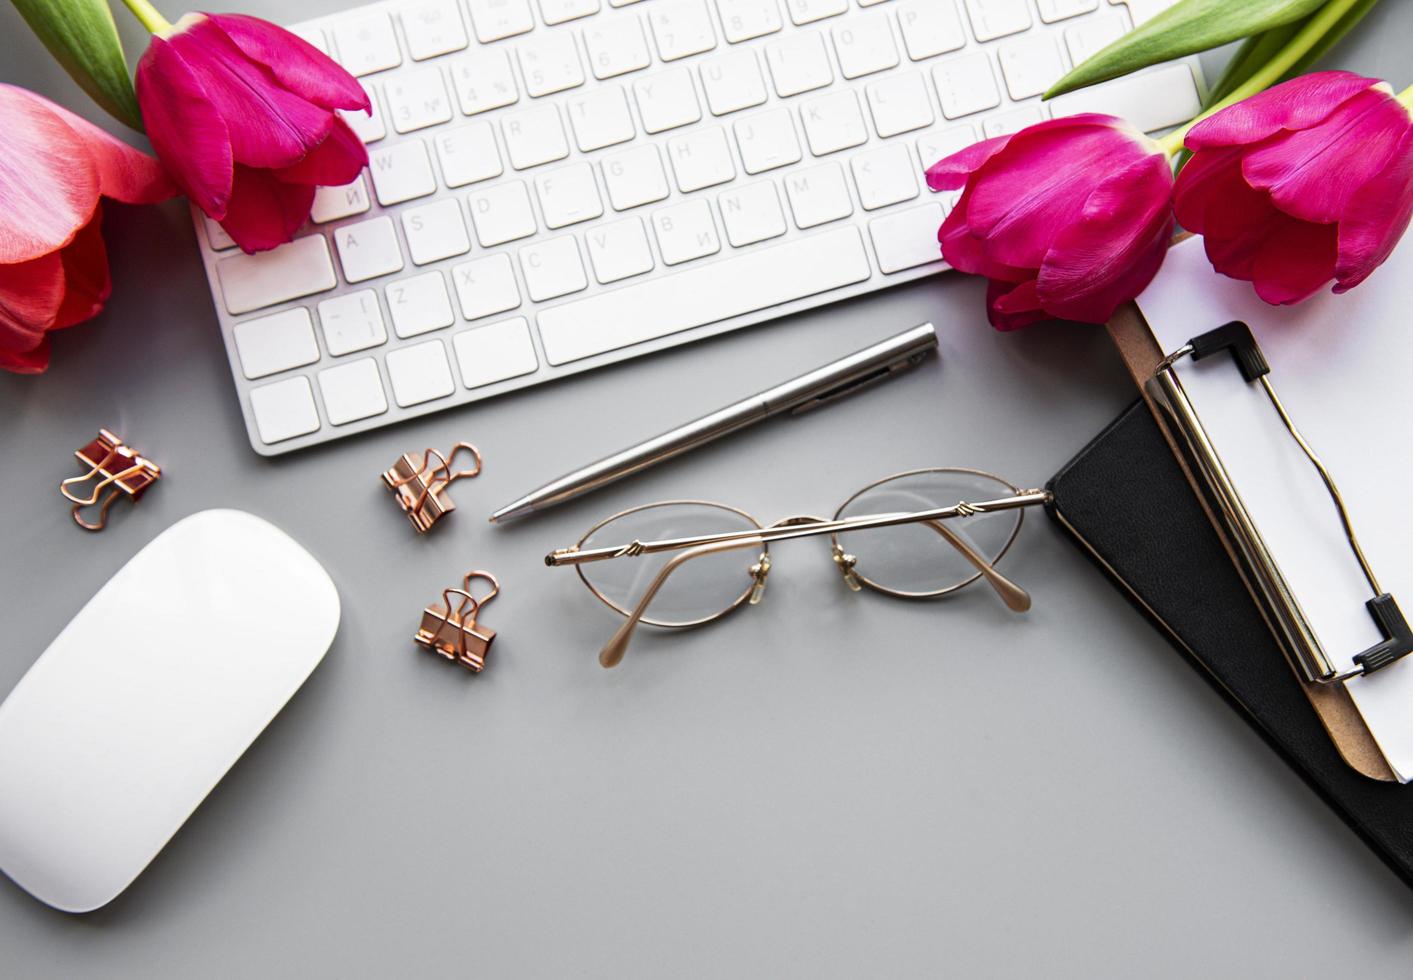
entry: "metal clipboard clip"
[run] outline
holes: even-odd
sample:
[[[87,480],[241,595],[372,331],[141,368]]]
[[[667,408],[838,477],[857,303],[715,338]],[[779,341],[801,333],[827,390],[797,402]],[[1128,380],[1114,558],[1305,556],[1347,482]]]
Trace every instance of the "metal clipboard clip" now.
[[[428,606],[424,611],[420,627],[414,635],[415,642],[477,673],[484,669],[486,656],[496,635],[495,631],[478,624],[477,617],[481,609],[499,593],[498,580],[489,572],[477,570],[467,573],[460,588],[448,588],[442,592],[442,606]],[[476,578],[490,583],[490,592],[479,600],[471,593],[471,584]],[[453,596],[460,599],[453,605]]]
[[[456,508],[445,490],[456,480],[478,476],[482,467],[482,458],[476,447],[468,442],[457,442],[446,456],[430,447],[421,454],[403,454],[391,468],[381,474],[381,478],[419,534],[426,534],[436,522]],[[450,464],[463,449],[472,455],[473,465],[470,469],[453,472]]]
[[[120,495],[125,495],[135,502],[161,475],[160,467],[143,457],[108,430],[100,428],[98,437],[74,453],[80,464],[88,469],[84,474],[61,481],[60,488],[62,495],[73,503],[72,514],[74,521],[85,530],[100,531],[105,527],[109,509]],[[84,507],[99,505],[98,521],[94,523],[85,520],[81,513]],[[86,495],[80,495],[78,487],[93,480]]]
[[[1247,323],[1233,321],[1191,340],[1161,362],[1144,387],[1170,427],[1250,578],[1279,641],[1305,680],[1315,683],[1335,683],[1376,672],[1413,652],[1413,633],[1393,596],[1382,589],[1355,535],[1351,517],[1331,473],[1295,425],[1269,380],[1270,368]],[[1373,594],[1364,605],[1383,636],[1382,641],[1353,657],[1353,668],[1340,671],[1321,645],[1297,599],[1264,542],[1174,369],[1175,363],[1189,356],[1195,361],[1223,352],[1229,352],[1246,383],[1258,382],[1286,428],[1318,472],[1340,519],[1346,539]]]

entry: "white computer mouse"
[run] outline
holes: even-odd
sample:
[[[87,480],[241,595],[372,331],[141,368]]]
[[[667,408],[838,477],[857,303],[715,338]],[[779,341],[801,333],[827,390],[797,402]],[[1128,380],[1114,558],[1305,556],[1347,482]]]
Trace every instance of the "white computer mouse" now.
[[[234,510],[208,510],[180,520],[133,557],[68,624],[0,706],[0,870],[39,900],[67,912],[91,911],[111,901],[138,876],[318,665],[334,638],[341,612],[336,588],[320,564],[289,536],[260,518]]]

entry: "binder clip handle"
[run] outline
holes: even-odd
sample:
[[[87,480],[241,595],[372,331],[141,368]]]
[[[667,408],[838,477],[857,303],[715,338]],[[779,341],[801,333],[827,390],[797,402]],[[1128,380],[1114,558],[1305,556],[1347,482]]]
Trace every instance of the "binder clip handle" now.
[[[1384,637],[1382,641],[1369,649],[1353,657],[1353,663],[1362,669],[1362,673],[1369,674],[1388,666],[1413,651],[1413,632],[1393,596],[1388,593],[1383,593],[1367,601],[1366,606]]]
[[[1257,380],[1270,372],[1270,368],[1248,324],[1242,321],[1232,321],[1191,339],[1188,343],[1194,362],[1226,350],[1230,352],[1244,379],[1248,383]]]

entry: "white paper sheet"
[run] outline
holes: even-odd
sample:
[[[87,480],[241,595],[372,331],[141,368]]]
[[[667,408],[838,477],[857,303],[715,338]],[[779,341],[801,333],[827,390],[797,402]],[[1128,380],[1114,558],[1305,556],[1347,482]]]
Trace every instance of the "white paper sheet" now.
[[[1333,473],[1380,586],[1398,599],[1405,615],[1413,616],[1413,357],[1413,244],[1405,241],[1385,265],[1360,287],[1338,297],[1326,291],[1292,308],[1263,304],[1250,285],[1218,275],[1206,260],[1201,240],[1193,237],[1172,249],[1158,277],[1137,300],[1165,353],[1173,351],[1192,337],[1236,318],[1249,323],[1271,366],[1270,380],[1296,424]],[[1364,604],[1371,595],[1319,476],[1284,427],[1258,383],[1245,384],[1230,356],[1213,357],[1196,364],[1185,358],[1177,367],[1185,388],[1253,518],[1326,651],[1340,670],[1352,666],[1352,657],[1382,639]],[[1375,674],[1349,682],[1350,693],[1399,780],[1413,779],[1413,659],[1412,655]]]

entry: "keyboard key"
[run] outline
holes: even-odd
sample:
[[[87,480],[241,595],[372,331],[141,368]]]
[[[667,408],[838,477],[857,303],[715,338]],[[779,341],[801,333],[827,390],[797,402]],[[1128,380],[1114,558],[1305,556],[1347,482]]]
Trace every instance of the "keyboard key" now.
[[[479,243],[484,247],[490,247],[533,235],[537,229],[526,186],[522,181],[510,181],[472,194],[469,199],[470,212]]]
[[[402,270],[404,263],[392,219],[385,215],[365,221],[344,226],[335,231],[334,237],[345,279],[350,284]]]
[[[1065,66],[1055,39],[1052,35],[1037,34],[1002,44],[998,50],[998,58],[1010,97],[1017,101],[1041,94],[1065,74]]]
[[[810,99],[800,105],[800,109],[807,140],[813,155],[821,156],[866,143],[868,135],[856,94],[850,90],[843,90]]]
[[[385,86],[384,91],[394,128],[399,133],[406,133],[447,122],[452,118],[452,107],[447,95],[441,71],[433,66],[391,77]]]
[[[661,61],[671,61],[708,51],[716,46],[715,35],[704,0],[659,0],[649,9],[648,18]]]
[[[876,132],[881,137],[886,138],[930,126],[935,120],[922,72],[908,71],[869,83],[866,89],[866,97]]]
[[[917,149],[924,170],[943,159],[977,142],[978,138],[975,129],[971,125],[963,123],[930,131],[919,137],[917,141]]]
[[[527,290],[532,301],[538,302],[552,299],[585,289],[588,283],[575,239],[571,234],[525,246],[519,251],[519,258]]]
[[[235,315],[335,288],[337,281],[327,243],[323,236],[315,234],[296,239],[271,250],[252,255],[238,254],[219,259],[216,269],[227,313]]]
[[[203,215],[202,218],[208,243],[213,250],[219,251],[235,247],[234,241],[219,223],[213,220],[209,216]],[[316,205],[317,203],[317,191],[316,193]]]
[[[1064,38],[1073,65],[1078,65],[1127,33],[1127,25],[1122,14],[1115,12],[1089,18],[1065,29]]]
[[[1110,3],[1123,3],[1127,5],[1132,19],[1135,26],[1139,26],[1172,6],[1178,0],[1110,0]]]
[[[896,14],[909,56],[913,61],[919,61],[962,48],[967,40],[954,0],[906,0],[898,5]]]
[[[907,147],[900,143],[892,143],[859,153],[852,158],[850,163],[861,206],[865,210],[874,210],[917,197],[919,192],[916,176],[917,165]]]
[[[1028,105],[1007,112],[990,115],[984,120],[983,129],[987,138],[992,138],[1017,132],[1029,126],[1047,119],[1044,109],[1037,105]]]
[[[1045,23],[1052,23],[1082,14],[1095,11],[1098,7],[1100,0],[1038,0],[1038,5],[1041,18]]]
[[[319,350],[315,339],[309,310],[301,307],[236,324],[232,331],[245,378],[252,380],[315,362],[319,359]]]
[[[440,272],[434,271],[390,283],[384,288],[395,332],[400,339],[410,337],[450,326],[455,320],[443,277]]]
[[[766,46],[767,63],[777,95],[787,97],[826,86],[834,80],[822,34],[815,31],[798,34],[781,41],[771,43]]]
[[[538,369],[538,361],[526,318],[518,317],[508,320],[461,332],[453,338],[453,345],[464,386],[474,388],[534,372]]]
[[[777,0],[716,0],[725,38],[729,43],[736,43],[777,32],[782,29],[783,23]]]
[[[704,199],[692,199],[677,205],[654,212],[652,222],[663,262],[669,266],[717,253],[721,248],[710,207]]]
[[[554,25],[594,14],[600,10],[599,0],[538,0],[542,20],[547,25]]]
[[[978,41],[984,42],[1023,31],[1030,27],[1032,23],[1027,0],[964,0],[968,16],[971,22],[973,34]]]
[[[364,358],[321,371],[318,380],[326,414],[331,424],[341,425],[386,413],[388,407],[384,389],[375,359]]]
[[[338,110],[338,115],[344,120],[363,143],[367,144],[375,142],[386,136],[386,129],[374,94],[367,86],[363,86],[371,107],[368,112],[357,110]]]
[[[288,27],[286,29],[308,43],[327,56],[331,56],[331,51],[322,31],[316,28]]]
[[[371,207],[365,179],[361,174],[348,184],[339,186],[329,186],[319,187],[316,191],[311,211],[311,220],[315,223],[324,223],[367,211]]]
[[[797,26],[845,13],[848,8],[848,0],[784,0],[792,21]]]
[[[602,160],[602,171],[611,206],[619,212],[664,199],[669,195],[670,191],[657,146],[646,144],[612,154]]]
[[[863,17],[856,17],[850,22],[834,26],[831,32],[842,75],[847,79],[857,78],[896,66],[900,61],[889,20],[881,13]]]
[[[787,174],[784,179],[787,195],[797,228],[806,229],[849,216],[853,213],[853,206],[842,170],[838,164],[831,163]]]
[[[585,77],[573,35],[566,32],[553,32],[541,34],[522,43],[517,52],[527,94],[533,97],[540,97],[573,88],[585,83]]]
[[[461,126],[439,131],[433,138],[444,182],[447,187],[454,188],[499,176],[504,172],[491,123],[484,121],[475,121]]]
[[[534,181],[545,225],[551,230],[599,217],[604,213],[591,165],[584,163],[577,163],[541,175]]]
[[[1049,103],[1054,117],[1078,113],[1091,112],[1115,115],[1125,119],[1141,130],[1149,132],[1186,122],[1200,111],[1200,102],[1191,68],[1186,63],[1178,63],[1106,82],[1057,97]]]
[[[651,59],[641,23],[637,18],[617,18],[595,22],[584,31],[584,39],[591,69],[597,79],[603,80],[646,68],[650,65]]]
[[[487,49],[455,59],[451,64],[452,81],[463,114],[472,115],[515,103],[519,98],[516,83],[506,52],[501,49]]]
[[[843,227],[832,231],[751,251],[654,279],[649,279],[540,311],[537,318],[545,354],[551,364],[561,364],[734,317],[867,280],[872,274],[858,229]]]
[[[736,49],[708,59],[698,66],[709,109],[715,115],[719,116],[762,104],[767,100],[766,86],[755,54],[750,49]]]
[[[420,139],[412,139],[381,148],[371,153],[369,167],[378,203],[385,207],[431,194],[436,191],[437,186],[425,145]]]
[[[636,135],[625,91],[619,85],[604,85],[569,100],[566,107],[577,145],[582,153],[631,140]]]
[[[467,48],[468,40],[456,0],[405,0],[401,8],[400,17],[409,53],[413,60],[422,60]]]
[[[504,116],[501,121],[503,134],[512,167],[521,170],[567,157],[570,151],[558,110],[554,104],[543,104]]]
[[[327,350],[334,357],[379,346],[388,340],[376,292],[370,289],[363,289],[321,301],[318,305],[318,315]]]
[[[309,380],[304,377],[294,377],[250,390],[249,398],[259,437],[264,444],[270,445],[317,431],[321,426]]]
[[[868,226],[880,267],[884,273],[891,274],[928,263],[940,263],[942,259],[937,240],[937,231],[944,217],[942,205],[934,201],[923,205],[873,219]]]
[[[482,44],[532,31],[534,23],[528,0],[467,0],[468,6],[476,36]]]
[[[424,205],[403,210],[400,215],[410,257],[415,265],[423,265],[467,252],[470,248],[470,242],[458,202],[450,198],[444,198]]]
[[[791,111],[781,108],[756,114],[736,122],[733,127],[744,168],[748,174],[756,174],[798,162],[802,157]]]
[[[727,182],[735,178],[735,170],[725,133],[721,127],[710,127],[672,138],[668,143],[667,152],[672,165],[678,188],[685,193]]]
[[[697,122],[702,117],[689,69],[679,68],[635,81],[633,88],[644,130],[650,135]]]
[[[513,309],[520,305],[521,299],[511,261],[508,255],[502,253],[460,264],[452,268],[452,276],[463,318],[470,320]]]
[[[401,64],[401,55],[388,13],[378,10],[345,14],[337,20],[332,30],[339,54],[339,62],[353,75],[360,76],[387,69]]]
[[[591,228],[585,235],[590,260],[597,282],[607,284],[651,271],[654,267],[654,260],[641,219],[632,217]]]
[[[386,364],[396,401],[400,407],[408,407],[451,395],[455,389],[444,345],[439,339],[391,351],[386,356]]]
[[[765,180],[741,186],[721,193],[718,200],[728,241],[734,247],[741,247],[784,235],[787,230],[787,226],[776,189],[772,181]]]
[[[1000,105],[1000,95],[988,56],[983,51],[948,59],[933,65],[932,74],[944,116],[953,119]]]

